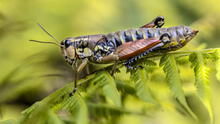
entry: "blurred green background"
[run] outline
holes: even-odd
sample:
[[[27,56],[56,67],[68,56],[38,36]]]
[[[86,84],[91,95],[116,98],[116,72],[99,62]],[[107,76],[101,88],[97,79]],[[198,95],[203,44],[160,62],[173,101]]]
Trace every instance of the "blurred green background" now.
[[[180,25],[188,25],[201,31],[198,36],[183,49],[188,50],[195,50],[205,48],[211,48],[220,47],[220,25],[219,21],[220,13],[220,0],[157,0],[153,1],[147,0],[64,0],[60,1],[50,0],[1,0],[0,3],[0,120],[15,119],[21,116],[21,111],[33,104],[35,102],[42,99],[55,90],[62,87],[67,83],[72,81],[73,70],[65,62],[59,48],[50,45],[31,42],[27,41],[33,39],[50,41],[53,40],[36,25],[37,22],[41,24],[52,34],[58,39],[61,40],[67,37],[113,32],[119,30],[138,27],[147,23],[157,16],[161,15],[165,17],[165,27]],[[125,116],[121,118],[120,123],[135,123],[182,124],[190,123],[186,119],[177,112],[173,110],[169,103],[167,105],[169,109],[159,110],[150,117]],[[211,74],[212,95],[216,124],[220,124],[220,96],[220,85],[216,78],[220,78],[220,74],[213,68]],[[189,82],[193,80],[193,74],[187,71],[193,71],[181,67],[183,81]],[[128,106],[138,105],[131,97]],[[168,100],[164,98],[164,103]],[[186,85],[185,89],[188,90]],[[166,82],[159,79],[162,82]],[[191,79],[186,79],[190,77]]]

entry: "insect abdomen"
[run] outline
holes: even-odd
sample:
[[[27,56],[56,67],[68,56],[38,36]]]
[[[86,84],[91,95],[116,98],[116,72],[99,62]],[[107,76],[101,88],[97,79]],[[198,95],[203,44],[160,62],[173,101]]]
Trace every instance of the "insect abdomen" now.
[[[176,34],[177,30],[181,29],[181,26],[176,26],[178,27],[164,28],[134,28],[136,29],[123,30],[116,32],[111,33],[104,35],[104,43],[103,41],[97,44],[97,45],[101,47],[96,50],[100,50],[105,51],[101,53],[103,54],[106,52],[107,52],[106,56],[107,55],[113,52],[120,46],[125,43],[130,42],[138,41],[139,40],[148,39],[152,38],[157,39],[159,40],[162,34],[163,35],[164,33],[168,33],[168,35],[170,35],[172,41],[174,41],[173,43],[174,45],[178,45],[179,36]],[[145,41],[143,42],[147,42],[149,41]],[[179,32],[178,34],[180,34]]]
[[[114,43],[114,47],[117,47],[126,42],[133,42],[133,41],[147,38],[149,38],[145,36],[146,32],[144,29],[140,28],[136,29],[123,30],[116,32],[107,34],[106,37],[107,42],[111,42],[113,45]]]

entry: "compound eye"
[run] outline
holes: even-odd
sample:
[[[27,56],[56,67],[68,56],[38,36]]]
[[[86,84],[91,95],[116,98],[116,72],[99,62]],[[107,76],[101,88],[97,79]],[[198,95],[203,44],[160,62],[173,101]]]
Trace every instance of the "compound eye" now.
[[[65,40],[64,42],[65,48],[67,48],[73,43],[69,40]]]

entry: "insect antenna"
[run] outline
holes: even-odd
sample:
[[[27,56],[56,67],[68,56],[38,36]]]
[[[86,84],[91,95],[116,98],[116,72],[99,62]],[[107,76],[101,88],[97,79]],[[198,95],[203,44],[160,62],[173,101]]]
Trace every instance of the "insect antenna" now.
[[[58,46],[61,47],[62,47],[57,39],[44,28],[41,24],[37,23],[38,26],[46,33],[52,38],[56,41],[55,42],[51,41],[45,41],[33,40],[29,40],[29,41],[41,43],[53,44]]]
[[[50,41],[45,41],[33,40],[29,40],[29,41],[41,43],[53,44],[58,46],[61,47],[61,45],[59,43]]]
[[[44,28],[41,24],[37,23],[40,28],[52,38],[56,41],[55,42],[59,43],[59,40],[58,40],[51,34]]]

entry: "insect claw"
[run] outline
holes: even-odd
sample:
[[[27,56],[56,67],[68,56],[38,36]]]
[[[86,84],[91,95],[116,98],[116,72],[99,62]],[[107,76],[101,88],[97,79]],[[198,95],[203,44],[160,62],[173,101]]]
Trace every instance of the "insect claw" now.
[[[74,88],[73,90],[69,95],[70,97],[74,95],[76,93],[77,89],[78,88]]]
[[[72,91],[70,94],[69,92],[69,97],[73,96],[74,93]]]
[[[73,92],[75,93],[77,90],[77,88],[74,88]]]
[[[193,30],[193,34],[195,35],[200,31],[197,30]]]

